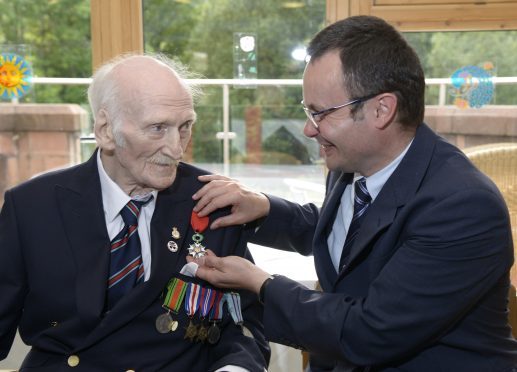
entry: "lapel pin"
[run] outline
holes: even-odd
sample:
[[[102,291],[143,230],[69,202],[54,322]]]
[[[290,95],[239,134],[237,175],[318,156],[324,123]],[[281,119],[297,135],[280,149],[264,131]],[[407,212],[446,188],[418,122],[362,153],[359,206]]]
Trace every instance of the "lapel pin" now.
[[[170,251],[174,253],[178,251],[178,246],[176,242],[172,241],[168,241],[167,246],[167,247]]]
[[[174,227],[172,228],[172,232],[171,234],[172,238],[177,239],[179,239],[181,236],[177,228],[178,227]]]

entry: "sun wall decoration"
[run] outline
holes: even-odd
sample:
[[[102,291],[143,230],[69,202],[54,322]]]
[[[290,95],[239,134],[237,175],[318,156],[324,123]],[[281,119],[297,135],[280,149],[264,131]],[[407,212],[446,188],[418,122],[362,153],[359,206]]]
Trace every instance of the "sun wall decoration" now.
[[[0,98],[5,99],[15,99],[20,98],[28,92],[31,86],[32,70],[28,62],[27,62],[20,56],[14,53],[0,53]]]

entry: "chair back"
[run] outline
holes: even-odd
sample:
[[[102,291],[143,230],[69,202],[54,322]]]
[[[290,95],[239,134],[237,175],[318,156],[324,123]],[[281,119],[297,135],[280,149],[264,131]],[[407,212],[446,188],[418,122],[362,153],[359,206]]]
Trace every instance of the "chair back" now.
[[[506,202],[509,212],[513,237],[514,253],[514,257],[516,256],[517,244],[517,143],[495,143],[471,147],[463,150],[466,155],[474,164],[480,170],[493,180],[501,192]],[[510,290],[509,303],[509,320],[514,332],[514,336],[517,336],[517,300],[515,288],[517,285],[517,265],[514,264],[511,269],[510,274],[512,285]]]

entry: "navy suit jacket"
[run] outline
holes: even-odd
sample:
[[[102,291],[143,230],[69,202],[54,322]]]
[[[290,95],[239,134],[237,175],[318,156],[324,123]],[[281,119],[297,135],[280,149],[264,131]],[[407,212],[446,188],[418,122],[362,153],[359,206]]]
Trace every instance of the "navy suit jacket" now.
[[[262,308],[254,294],[241,292],[245,325],[256,338],[245,336],[241,327],[235,325],[227,311],[221,324],[221,337],[217,344],[194,342],[184,339],[185,328],[189,320],[183,308],[175,318],[180,322],[176,332],[161,334],[155,328],[155,319],[164,312],[161,295],[170,278],[177,275],[186,262],[187,249],[194,233],[189,223],[193,205],[192,194],[202,186],[196,176],[209,173],[182,163],[172,186],[159,192],[151,224],[151,246],[152,264],[150,280],[139,285],[119,301],[109,313],[104,314],[106,287],[109,268],[109,239],[106,227],[95,154],[88,162],[69,169],[46,174],[22,184],[6,192],[0,219],[0,359],[6,358],[18,325],[22,340],[33,347],[22,365],[22,370],[55,371],[68,370],[67,359],[71,354],[80,357],[76,371],[120,371],[130,369],[138,371],[211,371],[228,364],[241,366],[251,371],[263,371],[269,357],[269,349],[263,335]],[[240,255],[251,259],[245,242],[248,231],[240,226],[213,231],[206,229],[203,244],[220,255]],[[177,243],[180,249],[174,254],[167,247],[173,226],[182,234]],[[197,313],[194,322],[199,323]]]
[[[387,181],[365,215],[344,269],[338,274],[331,263],[327,241],[344,187],[352,180],[352,174],[329,173],[326,198],[320,212],[314,205],[299,205],[271,196],[271,211],[252,240],[256,243],[313,255],[320,285],[325,293],[312,291],[284,277],[275,278],[268,286],[265,295],[264,323],[268,339],[311,351],[313,370],[350,371],[354,370],[423,372],[454,371],[506,371],[517,365],[517,342],[512,338],[507,319],[507,302],[509,286],[509,270],[513,262],[513,247],[508,213],[503,198],[493,183],[475,168],[462,152],[432,132],[426,125],[422,123],[417,130],[413,143],[397,168]]]

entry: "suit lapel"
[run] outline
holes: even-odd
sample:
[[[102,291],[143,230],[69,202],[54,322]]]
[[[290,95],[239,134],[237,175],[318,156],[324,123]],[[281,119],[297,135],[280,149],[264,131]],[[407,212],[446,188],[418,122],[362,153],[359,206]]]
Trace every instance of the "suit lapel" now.
[[[330,191],[321,209],[321,215],[315,232],[314,243],[314,250],[313,250],[315,265],[319,281],[322,288],[326,289],[330,288],[337,278],[337,274],[331,259],[327,242],[327,239],[332,227],[336,214],[338,208],[340,204],[340,200],[346,186],[352,180],[352,174],[341,174],[334,183],[329,183]]]
[[[416,193],[424,177],[432,156],[435,144],[438,136],[431,131],[425,124],[421,124],[417,130],[415,137],[408,151],[396,169],[383,186],[380,193],[370,207],[365,216],[360,229],[350,253],[348,263],[338,275],[338,281],[345,275],[353,262],[358,259],[362,252],[369,247],[373,239],[391,224],[396,216],[398,209],[405,205],[408,200]]]
[[[109,263],[109,248],[110,244],[105,222],[95,153],[89,161],[77,167],[74,174],[70,179],[70,183],[66,185],[56,185],[55,191],[57,200],[66,234],[70,243],[71,250],[77,270],[76,293],[76,302],[79,315],[82,321],[86,324],[92,325],[97,322],[103,311]]]

